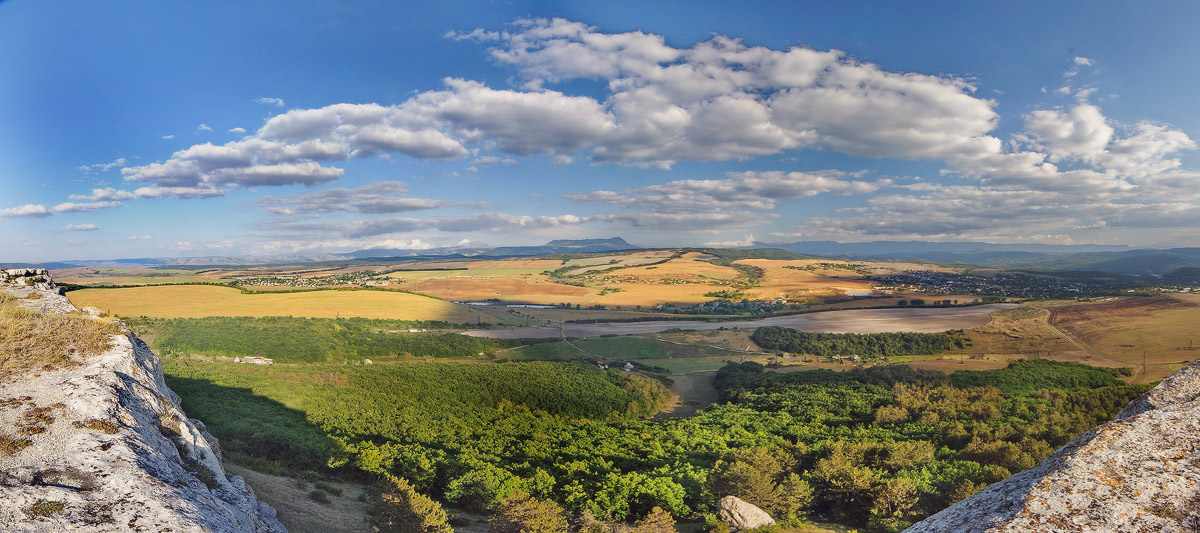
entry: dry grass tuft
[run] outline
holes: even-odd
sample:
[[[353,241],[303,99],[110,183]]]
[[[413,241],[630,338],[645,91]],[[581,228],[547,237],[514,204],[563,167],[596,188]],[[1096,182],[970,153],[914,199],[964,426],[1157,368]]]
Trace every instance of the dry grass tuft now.
[[[89,429],[111,434],[119,433],[120,427],[117,423],[110,420],[93,418],[82,421],[77,421],[73,423],[73,426],[78,429]]]
[[[99,354],[112,346],[111,335],[120,333],[120,328],[113,322],[96,320],[80,312],[61,314],[41,314],[19,307],[11,296],[0,292],[0,379],[25,374],[32,370],[62,368],[73,364],[72,355]]]
[[[15,438],[4,434],[0,434],[0,455],[12,456],[33,443],[30,439],[22,438]]]
[[[32,517],[46,517],[55,515],[63,512],[66,505],[62,502],[43,500],[38,500],[27,509],[27,514]]]

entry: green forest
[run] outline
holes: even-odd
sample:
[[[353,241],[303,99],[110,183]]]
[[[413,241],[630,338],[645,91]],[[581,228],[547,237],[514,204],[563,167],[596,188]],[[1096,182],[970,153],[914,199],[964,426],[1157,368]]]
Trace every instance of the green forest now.
[[[907,332],[856,334],[816,333],[776,326],[766,326],[756,329],[750,338],[763,349],[819,356],[823,357],[856,355],[865,358],[879,358],[903,355],[930,355],[942,353],[952,349],[965,347],[968,342],[961,329],[942,333],[917,333]]]
[[[408,333],[412,329],[446,328],[448,324],[440,322],[355,318],[229,317],[154,319],[145,317],[126,321],[138,333],[154,332],[154,347],[165,352],[186,352],[230,356],[264,355],[280,362],[321,362],[405,355],[443,357],[459,357],[493,354],[497,349],[545,341],[538,339],[532,340],[492,339],[447,332],[426,332]]]
[[[838,372],[824,370],[772,373],[755,363],[729,364],[714,378],[722,400],[691,417],[646,421],[670,396],[664,384],[642,376],[571,363],[402,363],[369,365],[323,364],[265,367],[204,362],[171,356],[163,357],[170,387],[181,395],[186,411],[206,422],[232,460],[266,471],[380,479],[391,475],[437,501],[474,511],[495,512],[513,498],[558,504],[569,513],[620,521],[643,519],[657,506],[676,518],[712,516],[717,498],[733,494],[762,507],[784,523],[816,516],[872,531],[897,531],[987,485],[1027,468],[1085,430],[1106,420],[1147,387],[1125,385],[1107,370],[1068,363],[1020,360],[1001,370],[949,375],[897,365]]]

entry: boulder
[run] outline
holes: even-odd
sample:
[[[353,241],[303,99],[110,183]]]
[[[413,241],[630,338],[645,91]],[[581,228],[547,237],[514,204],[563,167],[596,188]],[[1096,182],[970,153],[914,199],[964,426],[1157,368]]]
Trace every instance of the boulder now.
[[[731,531],[735,533],[760,527],[774,525],[775,521],[763,510],[734,496],[726,496],[719,501],[718,508],[718,518],[730,527]]]

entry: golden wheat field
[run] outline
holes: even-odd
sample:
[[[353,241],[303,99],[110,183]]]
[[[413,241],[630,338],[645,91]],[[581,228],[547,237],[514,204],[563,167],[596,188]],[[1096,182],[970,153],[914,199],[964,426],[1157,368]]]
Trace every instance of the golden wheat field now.
[[[197,285],[167,285],[112,289],[86,289],[69,292],[68,297],[78,307],[91,306],[119,316],[137,316],[189,318],[211,316],[290,316],[322,318],[343,317],[387,318],[406,320],[443,320],[451,322],[477,322],[479,314],[448,302],[423,296],[397,292],[360,290],[356,291],[317,291],[286,293],[243,294],[234,288]]]

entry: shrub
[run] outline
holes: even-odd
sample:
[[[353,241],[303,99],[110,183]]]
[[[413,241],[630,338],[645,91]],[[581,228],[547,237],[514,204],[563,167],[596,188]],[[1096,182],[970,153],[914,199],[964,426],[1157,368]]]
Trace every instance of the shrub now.
[[[376,527],[381,531],[412,533],[453,533],[448,516],[439,503],[417,492],[407,480],[386,474],[374,488],[380,492],[374,510]]]
[[[523,491],[517,490],[501,501],[499,510],[491,519],[491,532],[496,533],[558,533],[569,530],[568,524],[562,508],[556,503],[552,501],[539,501]]]
[[[314,490],[308,493],[308,497],[312,500],[324,504],[329,504],[330,500],[328,496],[325,492],[318,490]]]
[[[39,499],[26,510],[27,514],[32,517],[48,517],[63,512],[65,505],[63,502],[51,501]]]

